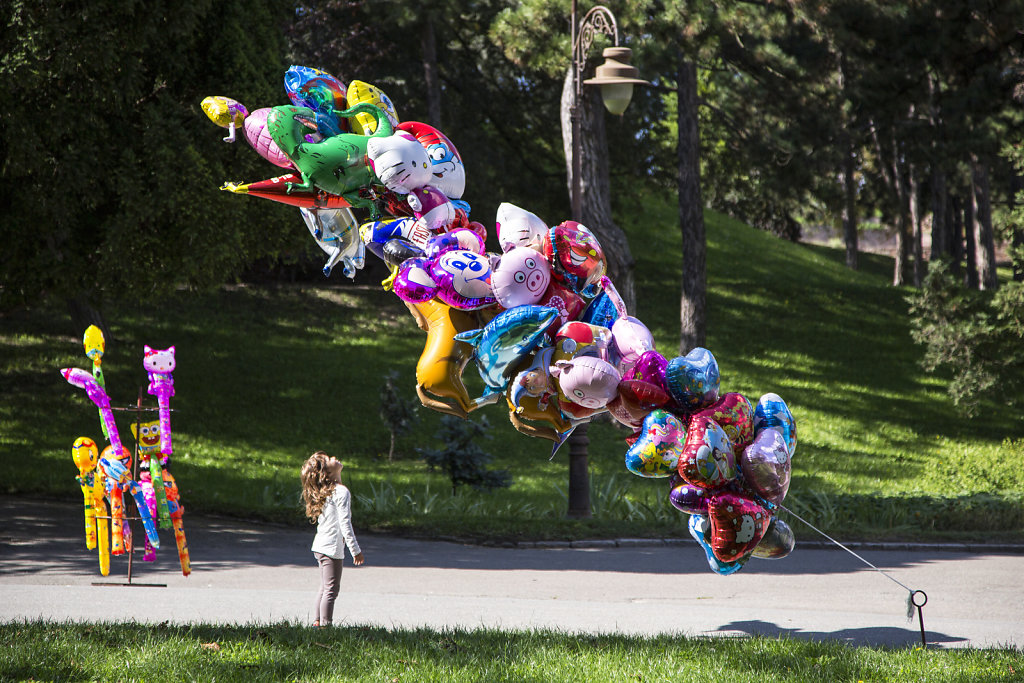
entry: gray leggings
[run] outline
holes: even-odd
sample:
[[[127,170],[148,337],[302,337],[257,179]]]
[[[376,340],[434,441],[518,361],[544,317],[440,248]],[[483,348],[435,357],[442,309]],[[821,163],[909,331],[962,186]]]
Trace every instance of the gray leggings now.
[[[343,559],[335,559],[320,553],[313,553],[320,567],[320,587],[316,600],[315,613],[321,626],[332,625],[335,601],[339,593],[343,563]]]

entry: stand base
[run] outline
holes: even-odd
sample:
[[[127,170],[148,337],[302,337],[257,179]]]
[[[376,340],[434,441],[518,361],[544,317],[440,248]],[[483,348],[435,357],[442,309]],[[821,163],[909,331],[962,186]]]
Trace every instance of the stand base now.
[[[111,582],[92,582],[92,586],[128,586],[151,587],[167,587],[167,584],[161,583],[150,583],[128,582],[119,583]]]

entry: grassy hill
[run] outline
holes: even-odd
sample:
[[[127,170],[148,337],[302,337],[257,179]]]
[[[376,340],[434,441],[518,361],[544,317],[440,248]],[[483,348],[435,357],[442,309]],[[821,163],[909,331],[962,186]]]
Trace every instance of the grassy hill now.
[[[173,466],[187,509],[298,522],[298,469],[310,452],[321,448],[345,460],[344,478],[356,497],[355,515],[358,528],[508,538],[562,538],[608,536],[686,536],[684,515],[668,506],[666,481],[633,478],[623,466],[625,432],[610,423],[595,423],[589,428],[594,520],[564,520],[567,465],[564,453],[549,461],[550,443],[518,434],[497,405],[484,409],[493,439],[482,444],[515,479],[512,488],[490,494],[467,492],[452,497],[447,481],[416,459],[415,448],[435,446],[439,415],[423,408],[417,431],[399,441],[400,459],[387,463],[388,433],[379,416],[379,393],[387,371],[398,370],[403,391],[413,397],[414,367],[425,338],[401,302],[363,272],[353,286],[339,276],[309,285],[227,287],[210,294],[181,293],[155,306],[109,301],[103,309],[112,330],[103,363],[107,388],[116,405],[131,406],[147,380],[141,364],[142,346],[176,346]],[[840,250],[786,243],[719,214],[707,213],[709,299],[708,347],[719,361],[723,391],[740,391],[753,400],[767,392],[780,393],[797,417],[799,438],[787,506],[817,525],[846,538],[938,538],[1001,541],[1024,539],[1024,422],[1013,407],[992,402],[973,419],[960,418],[945,393],[944,378],[923,373],[918,364],[922,351],[910,341],[905,291],[890,287],[891,259],[864,253],[859,273],[844,268]],[[78,499],[69,447],[77,436],[101,437],[95,410],[82,392],[67,385],[56,371],[63,367],[88,367],[79,331],[59,305],[45,305],[0,316],[0,492]],[[623,217],[637,263],[638,302],[635,314],[653,330],[661,353],[677,356],[681,247],[674,207],[648,202],[630,207]],[[118,413],[123,440],[131,444],[128,413]],[[799,539],[814,535],[794,522]]]

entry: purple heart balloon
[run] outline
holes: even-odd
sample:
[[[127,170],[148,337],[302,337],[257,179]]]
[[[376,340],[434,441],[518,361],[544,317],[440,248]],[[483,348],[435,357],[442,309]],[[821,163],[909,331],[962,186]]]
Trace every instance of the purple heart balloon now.
[[[704,489],[692,485],[678,477],[678,482],[672,488],[669,495],[669,501],[674,507],[683,512],[691,514],[706,515],[708,510],[708,498]]]
[[[763,429],[751,444],[740,453],[739,462],[745,483],[760,496],[775,504],[781,503],[787,494],[791,475],[791,460],[788,447],[783,436],[774,429]]]
[[[665,369],[668,362],[666,358],[658,352],[651,350],[641,354],[636,362],[629,371],[627,379],[633,379],[645,381],[655,385],[667,392],[665,385]]]

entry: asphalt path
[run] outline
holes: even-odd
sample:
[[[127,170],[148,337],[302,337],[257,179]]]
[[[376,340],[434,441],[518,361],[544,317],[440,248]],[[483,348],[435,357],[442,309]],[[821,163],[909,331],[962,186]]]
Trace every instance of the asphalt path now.
[[[920,621],[906,619],[907,588],[926,592],[928,600],[922,610],[928,647],[1024,647],[1024,553],[953,552],[940,549],[857,550],[876,570],[844,550],[800,547],[781,561],[752,559],[741,572],[724,578],[712,572],[696,544],[624,540],[571,547],[494,547],[359,534],[367,563],[356,569],[347,558],[335,617],[338,625],[375,625],[387,627],[550,629],[572,633],[676,634],[731,637],[755,634],[847,642],[860,645],[921,646]],[[192,562],[192,575],[181,575],[172,533],[161,532],[163,546],[155,563],[143,563],[137,549],[129,582],[127,557],[111,557],[111,575],[100,577],[96,553],[85,548],[81,506],[0,496],[0,622],[42,618],[48,620],[263,624],[282,622],[311,623],[319,575],[309,549],[314,529],[245,523],[234,519],[186,515],[185,523]]]

